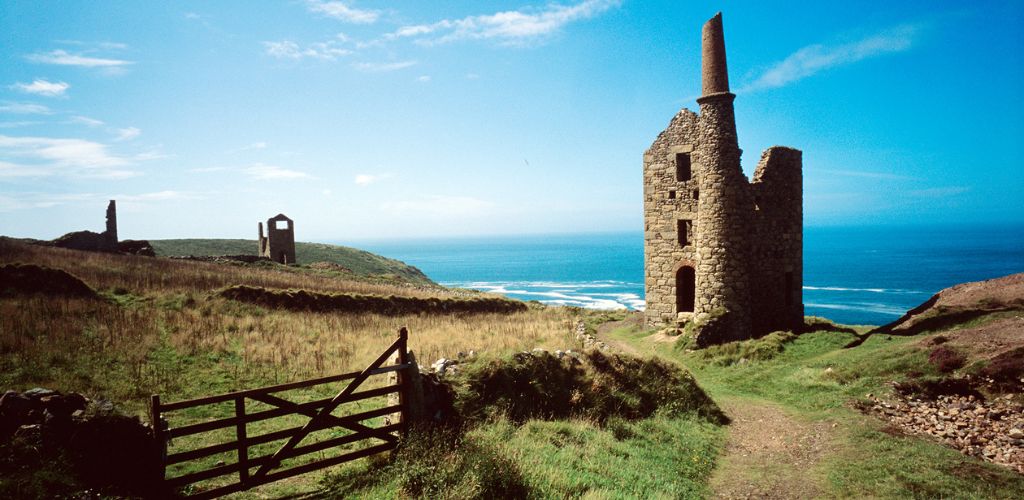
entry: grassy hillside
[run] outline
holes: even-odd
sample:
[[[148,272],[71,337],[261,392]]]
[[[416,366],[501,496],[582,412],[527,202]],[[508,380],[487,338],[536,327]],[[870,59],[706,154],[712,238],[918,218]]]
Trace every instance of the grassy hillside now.
[[[735,492],[737,498],[745,498],[751,484],[763,490],[790,490],[795,497],[851,498],[1016,498],[1024,488],[1024,477],[1010,469],[977,460],[930,439],[906,434],[881,420],[858,411],[856,404],[870,394],[889,399],[893,392],[893,381],[932,380],[944,376],[928,358],[936,337],[953,337],[975,324],[992,324],[1001,320],[998,313],[966,323],[923,332],[917,336],[870,335],[859,346],[847,349],[859,334],[833,331],[819,331],[798,335],[775,333],[759,340],[740,342],[694,351],[675,346],[662,335],[627,322],[609,324],[605,339],[672,360],[689,370],[705,390],[740,423],[730,427],[730,445],[745,451],[718,457],[718,474],[711,482],[716,491]],[[744,416],[753,421],[748,436],[741,424]],[[992,346],[978,335],[974,342]],[[974,368],[965,365],[963,371],[968,374]],[[1022,398],[1019,392],[1009,397]]]
[[[413,283],[429,284],[433,283],[419,269],[397,260],[384,257],[365,251],[348,247],[318,243],[296,242],[296,258],[299,265],[307,265],[317,262],[328,262],[342,266],[350,270],[357,276],[394,277]],[[158,256],[190,256],[245,255],[254,255],[258,252],[256,240],[232,239],[168,239],[166,240],[149,240]]]

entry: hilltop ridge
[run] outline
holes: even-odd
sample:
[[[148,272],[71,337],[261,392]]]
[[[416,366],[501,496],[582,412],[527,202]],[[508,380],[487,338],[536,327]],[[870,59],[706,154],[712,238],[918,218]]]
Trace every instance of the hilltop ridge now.
[[[308,265],[320,262],[325,262],[341,266],[356,276],[394,278],[416,284],[436,284],[418,268],[397,260],[385,257],[362,250],[345,246],[306,242],[296,242],[296,259],[299,265]],[[257,244],[256,240],[239,239],[165,239],[163,240],[149,240],[157,255],[162,257],[185,256],[256,255]]]

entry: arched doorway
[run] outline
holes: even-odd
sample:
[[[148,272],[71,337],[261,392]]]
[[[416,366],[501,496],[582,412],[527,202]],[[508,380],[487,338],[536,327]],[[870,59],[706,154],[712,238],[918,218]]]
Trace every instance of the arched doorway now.
[[[695,300],[696,296],[695,283],[695,270],[691,267],[686,266],[679,268],[676,274],[676,312],[693,312],[695,308]]]

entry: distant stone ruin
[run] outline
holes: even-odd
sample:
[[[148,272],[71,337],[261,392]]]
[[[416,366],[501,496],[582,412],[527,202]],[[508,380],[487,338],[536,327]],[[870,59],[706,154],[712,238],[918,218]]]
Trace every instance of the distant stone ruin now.
[[[109,252],[118,252],[118,241],[116,215],[116,205],[115,200],[110,200],[106,212],[106,230],[102,233],[97,233],[90,231],[79,231],[68,233],[52,241],[53,246],[78,250]]]
[[[265,257],[282,264],[296,264],[295,250],[294,225],[292,220],[281,213],[267,220],[267,232],[265,237],[263,223],[259,223],[259,256]]]
[[[702,36],[702,96],[698,99],[699,115],[683,108],[643,155],[645,242],[645,268],[646,320],[650,326],[679,325],[694,322],[698,345],[759,337],[774,330],[794,330],[803,324],[802,275],[802,151],[777,145],[763,152],[752,181],[748,181],[741,168],[733,104],[735,96],[729,90],[721,12],[704,24]]]
[[[155,256],[155,252],[147,240],[129,240],[119,241],[117,227],[116,204],[115,200],[110,200],[106,212],[106,231],[99,233],[86,230],[68,233],[49,242],[41,242],[41,244],[76,250],[117,253],[147,256]]]

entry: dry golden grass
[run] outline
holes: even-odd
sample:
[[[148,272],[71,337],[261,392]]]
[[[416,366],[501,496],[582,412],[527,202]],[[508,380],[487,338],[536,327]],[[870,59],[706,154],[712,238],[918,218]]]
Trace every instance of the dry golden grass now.
[[[18,261],[67,270],[104,294],[104,300],[45,297],[20,297],[0,299],[0,387],[22,389],[37,385],[106,396],[141,414],[149,394],[160,393],[166,401],[362,369],[393,341],[400,326],[410,329],[410,348],[423,364],[471,350],[496,354],[539,347],[552,349],[573,347],[572,312],[561,308],[540,308],[514,314],[380,316],[375,314],[314,313],[267,309],[214,297],[213,290],[233,284],[323,291],[432,296],[445,292],[338,279],[308,271],[79,252],[0,241],[0,265]]]

